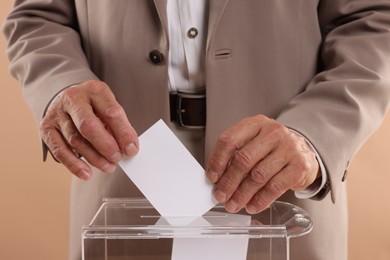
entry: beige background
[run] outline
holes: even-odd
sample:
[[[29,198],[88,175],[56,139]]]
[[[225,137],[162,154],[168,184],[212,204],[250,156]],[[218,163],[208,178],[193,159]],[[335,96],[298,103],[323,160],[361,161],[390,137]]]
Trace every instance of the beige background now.
[[[1,86],[0,107],[0,240],[0,259],[9,260],[65,260],[67,256],[68,211],[70,176],[61,165],[56,164],[51,160],[47,163],[42,163],[41,159],[40,140],[32,116],[23,100],[22,93],[18,84],[8,73],[8,63],[5,53],[5,40],[0,36],[0,82]],[[388,115],[383,125],[358,153],[351,165],[348,178],[350,207],[350,260],[365,260],[369,259],[390,260],[390,203],[388,199],[390,193],[388,187],[390,183],[390,115]],[[6,13],[10,10],[12,0],[0,1],[0,20],[3,21]]]

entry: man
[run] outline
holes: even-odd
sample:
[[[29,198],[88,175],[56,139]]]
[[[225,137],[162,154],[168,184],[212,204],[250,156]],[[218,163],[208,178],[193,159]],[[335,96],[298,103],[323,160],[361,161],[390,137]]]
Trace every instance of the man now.
[[[200,162],[204,157],[207,177],[215,184],[214,195],[232,213],[244,208],[250,213],[259,213],[279,197],[307,209],[316,224],[310,235],[292,240],[291,259],[347,259],[347,244],[346,169],[353,155],[380,123],[389,106],[390,32],[390,2],[385,0],[292,0],[256,1],[212,0],[199,4],[176,0],[92,1],[83,0],[69,1],[19,0],[5,22],[4,31],[9,43],[8,53],[11,61],[11,73],[21,81],[26,98],[40,126],[45,152],[48,148],[52,155],[85,183],[74,177],[72,192],[70,259],[80,259],[80,227],[89,221],[103,197],[141,196],[115,164],[125,156],[136,156],[139,146],[137,136],[162,117]],[[191,116],[201,117],[206,94],[206,117],[193,121]],[[185,111],[177,113],[179,105],[187,104]],[[200,22],[198,26],[191,27],[189,22]],[[101,172],[116,172],[112,176]],[[190,92],[189,96],[180,93]]]

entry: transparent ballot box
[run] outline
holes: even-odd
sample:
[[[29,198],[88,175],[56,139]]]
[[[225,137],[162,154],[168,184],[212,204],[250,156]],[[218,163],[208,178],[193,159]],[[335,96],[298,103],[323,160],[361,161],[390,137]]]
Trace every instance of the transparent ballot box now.
[[[288,203],[276,201],[266,210],[256,215],[247,215],[244,210],[235,214],[230,214],[225,211],[223,205],[218,205],[201,217],[161,217],[146,199],[104,199],[102,204],[90,223],[82,228],[82,260],[122,260],[126,259],[143,260],[190,260],[194,259],[205,260],[213,259],[236,260],[262,259],[273,260],[282,260],[289,259],[289,239],[310,233],[313,225],[310,217],[305,211],[298,207]]]

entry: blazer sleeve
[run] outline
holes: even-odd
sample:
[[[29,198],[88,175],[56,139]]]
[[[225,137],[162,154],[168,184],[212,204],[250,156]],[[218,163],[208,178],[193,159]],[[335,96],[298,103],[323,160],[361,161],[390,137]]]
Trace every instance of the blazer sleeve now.
[[[313,144],[320,155],[327,169],[333,201],[337,198],[338,187],[345,179],[347,168],[350,160],[360,147],[381,123],[389,107],[390,95],[390,1],[386,0],[321,0],[318,7],[319,22],[323,36],[323,41],[319,56],[319,72],[308,84],[304,92],[294,99],[278,118],[279,121],[301,133]]]
[[[40,122],[47,105],[54,96],[64,88],[71,85],[91,79],[97,78],[91,70],[83,50],[78,29],[78,24],[74,1],[68,1],[56,0],[52,1],[42,0],[16,0],[13,8],[4,22],[3,27],[3,32],[7,40],[7,52],[10,62],[10,71],[13,76],[18,79],[23,89],[23,93],[26,101],[33,113],[37,122]]]

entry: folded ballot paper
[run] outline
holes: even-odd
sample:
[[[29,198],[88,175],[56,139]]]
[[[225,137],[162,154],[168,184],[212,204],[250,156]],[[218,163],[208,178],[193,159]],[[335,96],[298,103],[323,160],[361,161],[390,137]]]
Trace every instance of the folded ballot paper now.
[[[164,219],[174,225],[171,221],[185,217],[194,221],[180,225],[197,225],[200,221],[206,225],[213,225],[200,217],[214,207],[217,203],[212,194],[213,186],[206,178],[205,171],[202,167],[163,121],[160,120],[139,137],[140,148],[139,152],[135,157],[123,159],[118,164]],[[172,260],[213,259],[237,260],[246,259],[248,238],[233,239],[223,238],[206,239],[192,238],[175,238],[173,243]],[[243,225],[249,224],[250,216],[240,216],[240,220]]]

